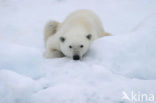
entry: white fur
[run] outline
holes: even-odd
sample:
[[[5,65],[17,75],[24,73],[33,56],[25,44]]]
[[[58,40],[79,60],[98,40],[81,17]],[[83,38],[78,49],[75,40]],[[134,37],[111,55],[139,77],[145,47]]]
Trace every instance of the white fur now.
[[[88,50],[92,41],[98,38],[109,35],[109,33],[106,33],[103,29],[101,22],[97,16],[96,15],[96,14],[91,11],[87,10],[80,10],[70,14],[64,21],[63,23],[59,23],[54,21],[48,23],[45,28],[45,42],[46,48],[45,57],[48,58],[53,58],[60,57],[64,56],[71,57],[76,54],[80,56],[81,59],[82,57]],[[92,35],[91,40],[87,39],[86,35],[90,34]],[[65,38],[65,42],[61,42],[60,37],[64,37]],[[72,48],[68,48],[71,44]],[[79,47],[83,44],[83,48]]]

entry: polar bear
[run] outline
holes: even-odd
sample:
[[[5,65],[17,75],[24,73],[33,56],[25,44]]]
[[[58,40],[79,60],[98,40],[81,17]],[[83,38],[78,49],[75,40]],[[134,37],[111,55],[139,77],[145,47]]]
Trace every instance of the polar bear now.
[[[109,33],[105,32],[102,26],[101,22],[94,12],[93,12],[89,10],[79,10],[77,11],[72,13],[63,21],[65,22],[60,23],[56,21],[51,21],[46,24],[44,34],[44,38],[46,50],[44,54],[45,57],[48,58],[54,58],[66,56],[72,58],[74,59],[72,60],[80,60],[87,52],[91,44],[94,40],[104,36],[106,36],[110,35]]]

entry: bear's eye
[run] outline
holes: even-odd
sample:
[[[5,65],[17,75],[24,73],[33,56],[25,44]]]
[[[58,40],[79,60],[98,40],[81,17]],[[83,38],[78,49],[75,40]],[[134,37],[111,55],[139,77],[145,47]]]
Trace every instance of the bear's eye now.
[[[79,46],[82,48],[85,46],[81,45]]]
[[[73,48],[72,47],[70,44],[69,48]]]

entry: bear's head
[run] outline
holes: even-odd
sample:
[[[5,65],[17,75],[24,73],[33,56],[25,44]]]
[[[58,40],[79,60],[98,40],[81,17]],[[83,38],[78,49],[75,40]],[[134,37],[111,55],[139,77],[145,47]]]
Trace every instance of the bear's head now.
[[[92,40],[91,41],[92,37],[92,34],[86,34],[88,35],[85,35],[71,36],[72,35],[68,36],[70,35],[65,36],[61,36],[60,39],[60,48],[63,54],[68,57],[73,58],[73,60],[79,60],[85,55],[89,48]]]

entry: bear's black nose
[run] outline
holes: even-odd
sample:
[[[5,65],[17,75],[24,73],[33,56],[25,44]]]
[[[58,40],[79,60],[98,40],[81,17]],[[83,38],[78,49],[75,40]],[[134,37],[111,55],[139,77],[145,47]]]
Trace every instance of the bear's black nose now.
[[[80,59],[79,55],[74,55],[73,58],[73,60],[79,60]]]

